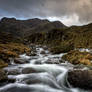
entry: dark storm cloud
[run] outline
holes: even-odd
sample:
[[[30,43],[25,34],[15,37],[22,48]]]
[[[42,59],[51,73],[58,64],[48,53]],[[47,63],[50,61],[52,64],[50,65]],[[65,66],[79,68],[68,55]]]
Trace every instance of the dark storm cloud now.
[[[34,17],[43,17],[41,18],[53,17],[62,18],[64,16],[68,19],[69,17],[72,21],[79,22],[77,21],[82,22],[91,22],[92,20],[92,0],[0,0],[0,16],[14,16],[18,18],[19,17],[31,18]]]
[[[0,12],[1,13],[5,12],[4,13],[4,15],[6,11],[6,15],[7,14],[11,16],[22,17],[28,17],[41,16],[39,15],[44,16],[43,13],[44,12],[41,12],[43,8],[44,4],[44,1],[43,3],[44,0],[0,0],[0,10],[1,10],[4,12]]]

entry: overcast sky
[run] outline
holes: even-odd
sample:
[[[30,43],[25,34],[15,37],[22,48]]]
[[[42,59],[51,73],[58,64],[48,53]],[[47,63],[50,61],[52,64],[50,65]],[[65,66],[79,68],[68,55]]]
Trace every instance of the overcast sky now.
[[[87,23],[92,22],[92,0],[0,0],[0,18],[5,17],[3,16],[10,17],[15,17],[21,19],[34,18],[38,17],[39,18],[46,18],[50,20],[59,20],[65,24],[69,26],[72,25],[78,25]]]

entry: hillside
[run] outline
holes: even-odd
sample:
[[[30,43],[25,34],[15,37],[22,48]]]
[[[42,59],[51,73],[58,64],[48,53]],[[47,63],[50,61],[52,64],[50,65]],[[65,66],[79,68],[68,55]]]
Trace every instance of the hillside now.
[[[79,26],[74,26],[58,29],[52,29],[50,32],[46,33],[47,32],[41,33],[36,33],[35,35],[31,35],[28,37],[29,41],[33,42],[33,43],[37,42],[35,43],[40,43],[49,44],[51,46],[55,53],[60,52],[58,53],[65,52],[66,52],[73,49],[80,48],[92,48],[92,24],[87,24],[89,25]]]
[[[14,18],[2,18],[0,22],[0,42],[12,42],[10,41],[17,42],[22,42],[26,44],[28,41],[28,43],[43,44],[47,45],[52,49],[50,50],[54,53],[57,53],[66,52],[76,48],[92,48],[92,23],[87,25],[81,26],[76,26],[66,27],[65,25],[58,21],[51,22],[47,20],[42,20],[37,18],[33,19],[25,20],[17,20]]]
[[[9,33],[13,35],[15,37],[24,37],[30,35],[34,33],[42,32],[47,31],[45,32],[52,30],[50,29],[59,28],[67,27],[60,22],[58,21],[51,22],[47,20],[42,20],[37,18],[25,20],[17,20],[14,18],[7,18],[5,17],[1,19],[0,24],[0,31]]]

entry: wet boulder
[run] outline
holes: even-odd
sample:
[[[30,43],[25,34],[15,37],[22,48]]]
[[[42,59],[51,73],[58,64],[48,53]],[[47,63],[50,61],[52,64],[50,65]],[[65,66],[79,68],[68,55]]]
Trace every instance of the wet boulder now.
[[[5,70],[8,75],[17,75],[21,73],[18,69],[12,69],[8,70]]]
[[[42,60],[39,60],[35,62],[35,64],[39,64],[38,65],[43,63],[40,61]]]
[[[2,89],[0,92],[32,92],[32,90],[28,87],[20,87],[19,85],[19,87],[16,85],[9,87],[6,89]]]
[[[44,51],[45,50],[48,50],[48,47],[47,46],[43,46]]]
[[[12,83],[16,82],[16,79],[10,78],[8,78],[8,83]]]
[[[33,80],[30,78],[26,79],[23,81],[27,84],[40,84],[42,82],[38,79],[33,79]]]
[[[46,54],[44,50],[42,51],[41,52],[40,54]]]
[[[29,60],[28,59],[16,58],[14,59],[14,63],[18,64],[22,64],[29,63]]]
[[[92,91],[92,70],[72,70],[74,71],[69,71],[68,74],[68,78],[67,79],[71,86],[72,85],[74,87],[78,87],[84,89],[91,89]]]
[[[48,60],[44,63],[49,64],[59,64],[61,63],[57,60]]]
[[[37,73],[37,71],[35,69],[31,68],[24,68],[22,71],[23,74],[28,74],[33,73]]]

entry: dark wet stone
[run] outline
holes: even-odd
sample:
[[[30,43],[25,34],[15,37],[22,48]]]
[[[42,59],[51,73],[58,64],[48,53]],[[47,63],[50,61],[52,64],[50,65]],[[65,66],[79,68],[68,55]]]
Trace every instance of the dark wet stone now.
[[[9,79],[8,77],[8,83],[12,83],[16,82],[16,79]]]
[[[14,86],[6,89],[4,89],[1,91],[0,92],[32,92],[32,89],[31,89],[27,87],[20,87]]]
[[[38,61],[36,61],[35,64],[42,64],[40,60]]]
[[[68,80],[71,85],[75,87],[78,87],[84,89],[91,89],[92,91],[92,70],[72,70],[74,71],[69,71],[68,74]]]
[[[58,61],[60,61],[60,63],[65,63],[65,60],[62,59]]]
[[[38,84],[42,82],[38,79],[33,80],[29,78],[29,79],[24,80],[26,84]]]
[[[24,74],[36,73],[37,71],[35,69],[31,68],[24,68],[22,71],[23,75]]]
[[[43,46],[44,51],[45,50],[48,50],[48,47],[47,46]]]
[[[11,70],[4,70],[6,71],[8,75],[16,75],[20,74],[20,71],[18,69],[15,69]]]
[[[15,58],[14,61],[14,63],[18,64],[22,64],[29,63],[29,60],[20,58]]]
[[[56,61],[54,60],[48,60],[44,63],[49,64],[60,64],[60,63],[57,59]]]
[[[41,54],[46,54],[45,51],[41,51],[40,55]]]

